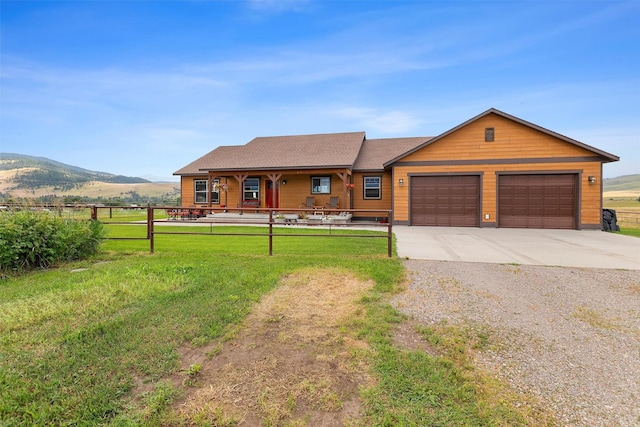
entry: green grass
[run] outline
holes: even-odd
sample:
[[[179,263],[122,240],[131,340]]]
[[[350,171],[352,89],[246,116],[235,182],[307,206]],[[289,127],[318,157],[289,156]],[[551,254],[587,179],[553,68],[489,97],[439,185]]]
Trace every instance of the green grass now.
[[[604,208],[615,209],[620,209],[629,208],[640,209],[640,202],[637,197],[629,197],[625,198],[619,197],[614,198],[610,197],[608,198],[604,197],[603,200],[603,204]]]
[[[320,255],[355,256],[386,255],[388,242],[386,232],[382,232],[334,227],[311,227],[307,228],[291,226],[293,227],[274,227],[273,251],[275,255]],[[212,254],[264,255],[269,253],[268,227],[264,226],[178,225],[155,226],[155,231],[161,233],[209,233],[208,235],[174,234],[156,234],[154,241],[154,252],[189,252],[193,250],[200,250],[204,247]],[[146,235],[146,225],[126,225],[112,226],[106,225],[110,237],[129,238],[134,237],[143,239]],[[112,240],[107,247],[125,251],[130,250],[149,251],[149,241],[145,240],[138,241]],[[349,235],[380,236],[365,238],[338,237]],[[244,234],[253,236],[241,237],[224,234]],[[292,236],[299,233],[304,236]],[[313,235],[320,237],[307,237]]]
[[[636,237],[640,237],[640,228],[633,228],[621,227],[620,234],[632,236]]]
[[[148,241],[108,240],[101,255],[91,260],[62,265],[53,269],[0,280],[0,425],[155,425],[168,404],[181,393],[163,379],[179,369],[178,350],[182,345],[202,346],[221,336],[241,320],[262,295],[278,286],[280,278],[301,269],[342,268],[364,279],[373,279],[377,285],[362,302],[368,314],[366,323],[352,325],[353,331],[372,345],[371,361],[378,383],[364,392],[367,425],[426,425],[477,425],[519,424],[518,411],[505,404],[495,404],[478,391],[478,382],[468,374],[469,368],[450,360],[398,349],[391,344],[391,330],[402,319],[385,301],[404,277],[401,261],[386,256],[386,239],[324,237],[320,238],[278,237],[274,244],[274,256],[267,256],[267,237],[163,235],[157,237],[155,255],[148,254]],[[131,392],[136,384],[148,384],[150,391],[140,399],[132,399]],[[137,235],[141,227],[123,226],[113,230],[112,234]],[[256,227],[233,227],[235,231],[256,232]],[[281,233],[301,232],[284,228]]]

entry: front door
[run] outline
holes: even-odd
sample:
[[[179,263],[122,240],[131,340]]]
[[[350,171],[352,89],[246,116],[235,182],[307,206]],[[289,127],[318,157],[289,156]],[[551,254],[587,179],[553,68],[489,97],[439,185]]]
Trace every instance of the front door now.
[[[279,208],[279,181],[276,182],[275,189],[273,187],[274,182],[270,180],[266,180],[266,203],[267,207],[275,209]]]

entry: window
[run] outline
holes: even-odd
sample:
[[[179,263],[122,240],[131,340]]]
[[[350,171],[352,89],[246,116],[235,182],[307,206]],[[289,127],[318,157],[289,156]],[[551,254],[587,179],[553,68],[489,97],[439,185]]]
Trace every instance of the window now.
[[[381,199],[381,177],[364,177],[364,199]]]
[[[331,194],[331,177],[311,177],[311,189],[312,194]]]
[[[259,178],[248,178],[244,181],[243,194],[243,201],[254,200],[259,200],[259,190],[260,182]]]
[[[493,142],[494,140],[494,128],[485,128],[485,142]]]
[[[219,183],[220,185],[220,180],[216,178],[213,182],[211,196],[211,203],[214,204],[220,204],[220,190],[218,187]]]
[[[207,195],[208,180],[195,180],[194,183],[195,192],[194,199],[194,203],[207,203],[208,200]]]

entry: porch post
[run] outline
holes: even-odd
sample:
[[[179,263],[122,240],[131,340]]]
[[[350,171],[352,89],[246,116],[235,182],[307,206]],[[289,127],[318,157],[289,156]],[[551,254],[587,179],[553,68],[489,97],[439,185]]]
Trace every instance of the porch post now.
[[[272,203],[270,207],[275,208],[277,200],[276,199],[276,193],[277,183],[282,176],[282,173],[278,174],[267,174],[267,178],[272,182]]]
[[[208,183],[208,190],[209,194],[207,194],[207,198],[208,202],[207,206],[210,208],[212,207],[212,203],[213,183],[214,181],[217,176],[210,172],[209,171],[208,178],[209,182]]]
[[[344,209],[348,209],[352,207],[347,205],[348,196],[348,192],[349,190],[347,189],[348,179],[350,175],[349,171],[347,171],[342,173],[337,173],[337,174],[341,179],[343,182],[343,201],[344,201],[343,205]]]
[[[244,181],[248,178],[249,174],[244,174],[242,175],[234,175],[234,178],[238,181],[239,185],[239,201],[238,205],[242,210],[243,206],[243,192],[244,188],[243,185]],[[244,213],[242,212],[244,211],[240,210],[240,214]]]

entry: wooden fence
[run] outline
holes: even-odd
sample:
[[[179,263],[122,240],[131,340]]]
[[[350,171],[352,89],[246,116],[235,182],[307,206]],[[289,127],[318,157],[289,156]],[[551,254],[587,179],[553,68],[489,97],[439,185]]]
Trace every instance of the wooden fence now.
[[[238,208],[232,209],[181,207],[146,207],[146,221],[123,221],[113,220],[113,209],[142,209],[138,207],[123,207],[91,206],[91,219],[100,221],[105,224],[116,225],[131,225],[146,226],[146,235],[142,237],[109,237],[113,239],[142,239],[149,240],[150,253],[155,253],[156,235],[200,235],[223,236],[265,236],[265,233],[254,233],[214,232],[214,225],[233,225],[238,226],[247,225],[267,227],[269,255],[273,255],[273,238],[295,237],[368,238],[387,238],[387,255],[392,258],[392,247],[393,237],[390,210],[340,210],[340,214],[330,215],[324,209],[296,209],[295,213],[279,209],[263,209],[257,212],[255,208]],[[274,232],[274,228],[282,225],[308,227],[309,230],[320,229],[328,229],[329,233],[302,232],[285,234]],[[344,229],[382,228],[387,230],[385,234],[366,234],[362,233],[336,234],[331,231],[337,227]],[[162,226],[174,224],[203,225],[210,225],[208,232],[169,230]],[[372,219],[351,221],[352,217],[359,216]],[[109,210],[109,220],[99,212]]]
[[[640,211],[628,210],[620,209],[622,210],[616,210],[617,224],[622,227],[635,228],[640,228]]]

